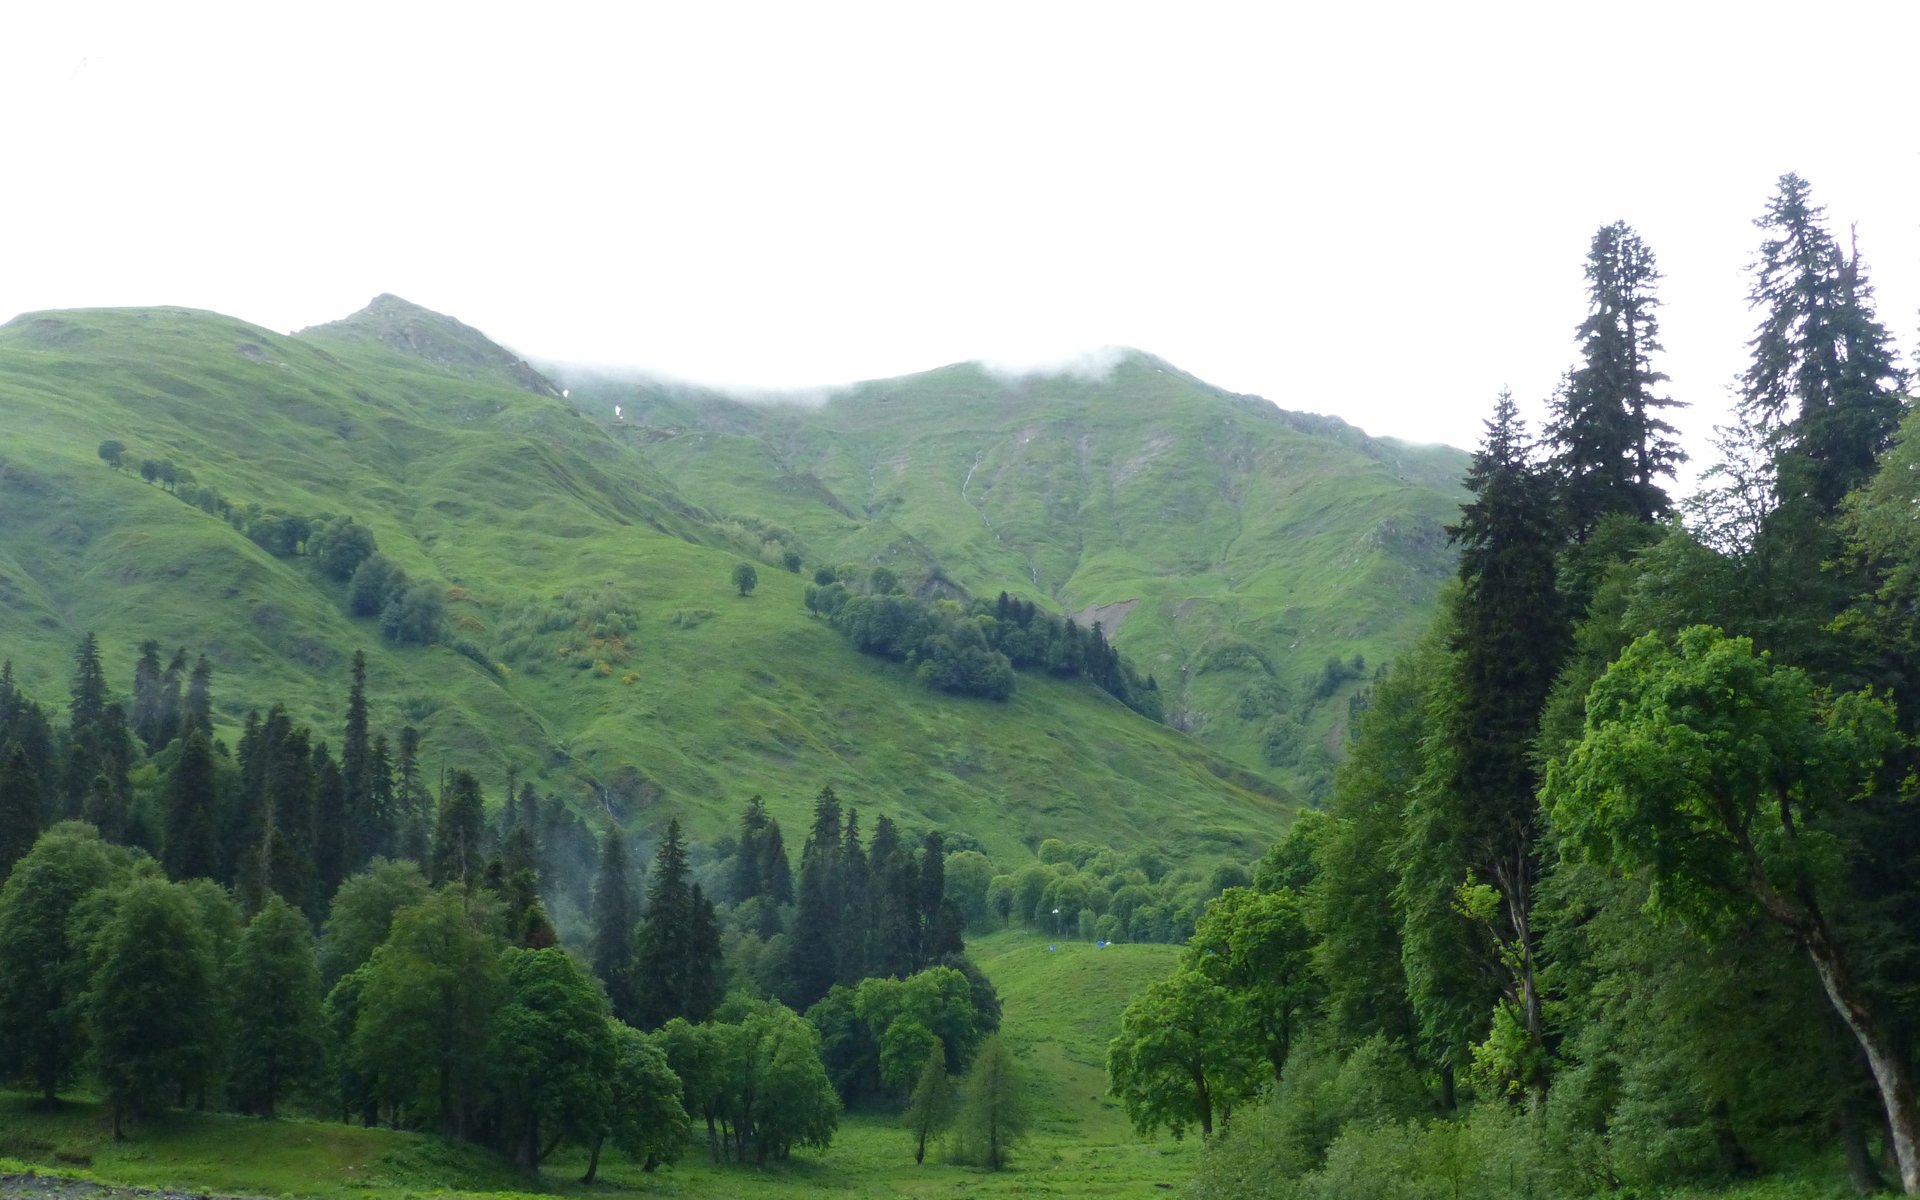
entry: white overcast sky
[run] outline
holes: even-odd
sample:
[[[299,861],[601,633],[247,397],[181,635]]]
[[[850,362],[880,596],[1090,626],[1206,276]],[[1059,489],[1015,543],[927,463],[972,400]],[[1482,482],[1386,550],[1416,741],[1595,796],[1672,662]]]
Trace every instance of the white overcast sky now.
[[[902,373],[969,358],[1040,364],[1106,344],[1144,347],[1215,383],[1403,437],[1470,445],[1502,384],[1535,410],[1573,356],[1586,246],[1597,225],[1622,218],[1639,228],[1664,268],[1666,364],[1696,453],[1722,412],[1754,320],[1743,303],[1757,217],[1782,171],[1807,175],[1841,237],[1854,222],[1889,324],[1910,363],[1920,310],[1920,3],[1257,4],[426,4],[16,4],[1,22],[0,315],[54,307],[169,303],[214,309],[284,331],[335,318],[387,290],[459,317],[533,357],[640,366],[689,380],[761,387],[809,386]]]

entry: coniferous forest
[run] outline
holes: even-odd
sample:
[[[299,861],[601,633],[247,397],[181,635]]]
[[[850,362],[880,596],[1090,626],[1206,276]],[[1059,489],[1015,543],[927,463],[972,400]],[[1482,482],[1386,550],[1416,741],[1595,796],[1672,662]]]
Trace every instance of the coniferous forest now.
[[[1761,217],[1749,299],[1756,325],[1738,411],[1697,494],[1677,501],[1668,488],[1680,456],[1660,362],[1658,270],[1652,249],[1624,223],[1598,230],[1586,264],[1589,310],[1545,428],[1528,430],[1511,396],[1500,396],[1466,478],[1471,497],[1448,533],[1459,553],[1458,575],[1424,641],[1376,682],[1324,812],[1305,815],[1269,856],[1264,885],[1230,891],[1208,906],[1176,972],[1131,1002],[1109,1056],[1113,1087],[1137,1126],[1209,1136],[1196,1188],[1200,1196],[1642,1195],[1803,1171],[1803,1186],[1920,1192],[1920,1114],[1914,1086],[1920,1017],[1920,823],[1914,803],[1920,645],[1914,625],[1916,423],[1858,250],[1838,242],[1803,178],[1785,175]]]
[[[1204,1198],[1796,1196],[1920,1188],[1920,534],[1920,426],[1858,246],[1837,236],[1806,180],[1786,174],[1764,207],[1748,285],[1753,330],[1736,413],[1689,496],[1675,482],[1685,454],[1665,373],[1656,252],[1625,222],[1592,235],[1571,365],[1533,428],[1511,394],[1495,399],[1446,537],[1456,563],[1428,632],[1388,664],[1332,657],[1311,688],[1352,718],[1329,788],[1254,860],[1175,861],[1163,847],[1030,838],[1020,860],[938,820],[898,818],[815,776],[808,827],[783,830],[765,796],[727,797],[733,828],[701,839],[667,805],[638,814],[437,749],[405,713],[370,699],[364,655],[343,656],[334,715],[311,725],[270,696],[225,697],[208,653],[146,640],[132,662],[108,663],[92,633],[73,649],[63,703],[0,675],[0,1078],[37,1114],[97,1102],[115,1140],[163,1146],[186,1114],[427,1134],[552,1188],[596,1184],[613,1161],[649,1180],[679,1163],[801,1186],[851,1119],[883,1118],[893,1158],[1048,1171],[1099,1192],[1102,1166],[1064,1157],[1084,1112],[1114,1109],[1142,1139],[1181,1138],[1177,1184]],[[964,711],[1014,706],[1016,671],[1090,683],[1099,704],[1157,737],[1188,720],[1103,630],[1010,594],[973,600],[936,569],[915,580],[868,564],[818,569],[791,616]],[[451,636],[443,585],[412,582],[350,518],[288,519],[202,495],[189,471],[151,459],[152,476],[278,555],[304,551],[390,643],[409,647]],[[1034,1100],[1091,1075],[1104,1091],[1070,1119]],[[1018,964],[1027,1021],[1048,1007],[1052,1041],[1014,1027],[1007,975]],[[497,678],[510,668],[471,643],[450,648]],[[951,779],[1016,807],[964,761]],[[743,608],[760,580],[745,562],[730,579]]]

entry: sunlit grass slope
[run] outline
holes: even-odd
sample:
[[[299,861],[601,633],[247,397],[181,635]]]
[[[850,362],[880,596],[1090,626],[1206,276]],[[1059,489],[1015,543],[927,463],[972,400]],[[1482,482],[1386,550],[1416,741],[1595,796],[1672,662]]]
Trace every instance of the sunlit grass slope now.
[[[978,838],[997,859],[1016,860],[1049,835],[1126,846],[1155,841],[1178,855],[1251,854],[1282,829],[1292,804],[1282,791],[1179,733],[1142,720],[1089,687],[1031,676],[1007,706],[934,694],[915,686],[904,669],[858,655],[802,607],[803,578],[762,562],[758,591],[742,600],[727,585],[730,567],[761,544],[686,495],[635,447],[485,353],[437,346],[424,359],[336,326],[289,338],[216,314],[173,308],[29,314],[0,329],[0,643],[31,693],[62,700],[72,648],[84,630],[98,631],[115,687],[129,688],[135,647],[145,638],[207,654],[215,666],[220,720],[230,735],[247,708],[279,700],[336,739],[351,653],[366,651],[378,725],[414,722],[428,741],[430,770],[450,761],[478,767],[494,797],[509,767],[631,823],[657,826],[676,814],[705,836],[730,827],[747,796],[759,792],[790,829],[802,828],[812,795],[829,781],[854,805]],[[342,611],[342,591],[303,560],[273,558],[226,524],[95,456],[108,437],[125,443],[130,463],[166,457],[234,502],[309,515],[351,513],[411,575],[447,586],[452,637],[468,647],[395,648]],[[419,320],[422,336],[479,336]]]
[[[1307,741],[1338,745],[1355,679],[1323,694],[1313,684],[1330,656],[1378,665],[1423,629],[1451,562],[1443,526],[1457,516],[1464,454],[1371,437],[1334,419],[1285,412],[1261,399],[1224,393],[1148,355],[1128,352],[1102,374],[1039,375],[1011,380],[969,364],[850,388],[820,406],[751,406],[694,390],[585,380],[573,397],[591,416],[628,439],[689,498],[719,512],[766,519],[792,528],[827,557],[945,572],[976,595],[1006,590],[1073,613],[1103,608],[1108,630],[1143,669],[1156,674],[1175,722],[1244,764],[1299,781],[1313,763],[1268,762],[1263,747],[1275,716],[1292,718]]]

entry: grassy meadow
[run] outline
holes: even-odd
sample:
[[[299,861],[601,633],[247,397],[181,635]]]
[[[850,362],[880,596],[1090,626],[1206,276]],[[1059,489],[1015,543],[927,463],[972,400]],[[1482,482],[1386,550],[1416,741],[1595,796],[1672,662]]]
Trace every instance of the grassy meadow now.
[[[567,1195],[726,1197],[774,1197],[813,1192],[880,1197],[1055,1195],[1070,1197],[1145,1197],[1179,1185],[1191,1173],[1197,1142],[1137,1137],[1104,1092],[1104,1050],[1127,1000],[1150,980],[1170,970],[1179,950],[1155,945],[1097,947],[1085,942],[1054,942],[1020,931],[973,939],[969,948],[1001,991],[1005,1029],[1027,1074],[1033,1134],[1007,1171],[993,1173],[946,1164],[932,1148],[925,1166],[914,1166],[912,1138],[892,1112],[845,1113],[831,1149],[795,1152],[791,1161],[764,1168],[710,1165],[697,1143],[680,1163],[649,1175],[611,1151],[603,1158],[599,1183],[579,1186],[585,1155],[569,1147],[551,1158],[537,1179],[515,1171],[488,1152],[432,1137],[309,1120],[268,1121],[227,1115],[176,1113],[137,1128],[131,1139],[115,1145],[100,1106],[76,1101],[51,1114],[37,1111],[25,1095],[0,1092],[0,1172],[15,1168],[78,1174],[116,1185],[187,1188],[221,1194],[314,1197],[521,1192]]]

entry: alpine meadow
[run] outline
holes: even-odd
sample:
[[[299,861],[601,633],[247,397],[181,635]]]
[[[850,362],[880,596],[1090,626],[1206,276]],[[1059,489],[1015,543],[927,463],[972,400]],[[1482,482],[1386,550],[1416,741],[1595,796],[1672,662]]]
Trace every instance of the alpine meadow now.
[[[996,1195],[1296,1200],[1803,1198],[1920,1190],[1920,536],[1920,423],[1857,243],[1842,242],[1805,179],[1788,173],[1758,209],[1739,411],[1688,495],[1654,247],[1625,221],[1592,233],[1562,379],[1535,428],[1502,392],[1471,452],[1401,440],[1213,386],[1144,350],[1028,372],[969,362],[807,394],[753,395],[535,357],[397,296],[290,335],[193,308],[93,308],[25,313],[0,329],[0,1197],[155,1191],[226,1197]]]

